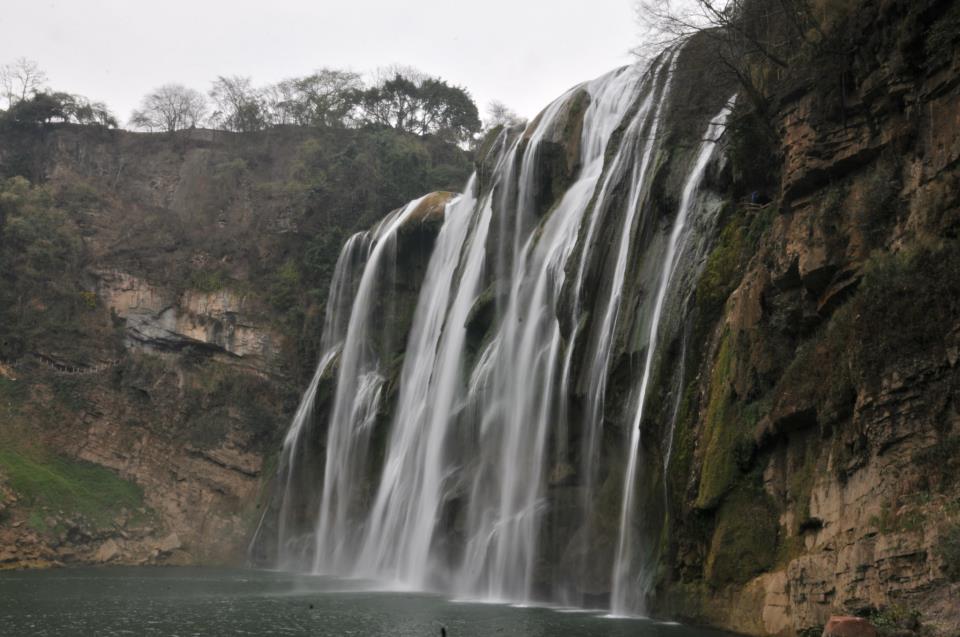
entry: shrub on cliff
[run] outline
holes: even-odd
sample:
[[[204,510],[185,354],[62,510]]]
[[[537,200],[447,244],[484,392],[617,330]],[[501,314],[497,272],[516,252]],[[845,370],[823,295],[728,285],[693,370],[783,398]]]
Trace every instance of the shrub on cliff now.
[[[18,102],[0,115],[0,125],[7,127],[30,127],[45,126],[57,123],[68,123],[116,128],[117,120],[103,102],[93,102],[82,96],[59,92],[50,93],[42,92]]]
[[[877,257],[868,262],[865,276],[859,292],[850,302],[847,318],[855,325],[855,347],[853,363],[860,376],[875,381],[891,365],[900,364],[912,358],[938,352],[945,355],[946,337],[960,315],[960,243],[951,240],[940,247]]]
[[[68,215],[56,205],[55,198],[48,189],[34,186],[21,176],[0,182],[0,356],[11,359],[19,356],[35,337],[41,334],[56,338],[68,338],[75,329],[73,318],[85,311],[86,305],[76,275],[80,268],[83,250],[78,230]]]

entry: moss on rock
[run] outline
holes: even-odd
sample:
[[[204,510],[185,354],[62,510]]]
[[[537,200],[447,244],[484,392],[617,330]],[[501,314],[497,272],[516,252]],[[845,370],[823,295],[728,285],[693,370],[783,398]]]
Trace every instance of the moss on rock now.
[[[779,524],[775,505],[769,495],[757,488],[739,488],[727,497],[717,515],[717,521],[705,566],[705,578],[713,586],[718,587],[729,584],[742,584],[769,569],[775,562]]]
[[[706,441],[696,507],[703,509],[714,509],[736,480],[739,473],[738,465],[742,462],[746,446],[750,440],[738,419],[739,407],[733,401],[732,390],[730,381],[733,369],[732,338],[728,332],[721,340],[711,373],[710,394],[704,418],[704,437]]]
[[[444,217],[446,205],[455,195],[455,193],[444,191],[437,191],[424,196],[416,208],[409,215],[401,228],[401,232],[415,225],[438,225],[442,224]]]

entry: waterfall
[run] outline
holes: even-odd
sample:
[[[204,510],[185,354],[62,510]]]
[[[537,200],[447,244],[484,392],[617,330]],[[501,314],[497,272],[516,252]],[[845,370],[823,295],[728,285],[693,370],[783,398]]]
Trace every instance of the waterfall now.
[[[600,310],[588,335],[591,356],[586,365],[587,386],[585,393],[587,403],[582,424],[587,439],[581,450],[581,466],[585,487],[581,505],[586,526],[580,540],[581,561],[586,559],[593,538],[592,519],[592,500],[598,460],[597,442],[602,424],[609,367],[631,241],[635,231],[634,223],[649,185],[648,175],[652,158],[659,139],[659,126],[673,71],[673,57],[672,52],[663,64],[653,70],[649,80],[649,89],[631,121],[603,182],[586,234],[573,285],[572,320],[577,321],[580,315],[585,273],[590,252],[587,247],[594,245],[597,230],[611,203],[610,193],[629,174],[626,214],[617,245],[615,264],[606,301],[598,300]],[[578,332],[574,331],[567,351],[563,372],[563,388],[569,391],[570,377]],[[663,66],[667,66],[666,77],[658,90],[658,82]],[[577,570],[582,574],[586,567],[582,563]]]
[[[390,326],[382,306],[394,276],[396,235],[401,226],[417,211],[423,198],[412,202],[383,221],[374,232],[375,240],[357,288],[341,350],[334,402],[327,433],[327,449],[320,504],[315,535],[314,570],[320,572],[342,572],[352,566],[357,538],[354,510],[362,505],[358,488],[366,461],[374,417],[380,406],[385,364],[380,352],[374,343],[390,336]]]
[[[507,312],[478,372],[476,385],[482,393],[479,401],[490,406],[484,416],[483,456],[493,459],[488,470],[477,473],[471,499],[471,539],[468,543],[464,571],[471,589],[494,599],[530,600],[537,538],[544,510],[543,495],[548,427],[561,417],[560,406],[565,402],[573,344],[563,344],[558,322],[558,299],[566,282],[567,267],[590,210],[604,207],[616,184],[623,179],[641,135],[647,136],[642,160],[633,172],[633,184],[642,184],[656,136],[656,123],[667,92],[667,82],[661,82],[665,62],[657,62],[646,75],[637,68],[603,77],[586,87],[593,99],[585,116],[581,144],[581,172],[539,231],[531,237],[513,271]],[[644,96],[632,119],[610,167],[604,164],[609,137],[623,122],[639,92]],[[524,198],[538,178],[532,174],[533,154],[526,154],[520,177],[520,206],[531,206]],[[586,232],[586,245],[590,245],[600,214],[595,211]],[[587,464],[593,465],[592,439],[583,454]],[[573,288],[578,291],[582,283],[584,256]],[[583,422],[591,439],[595,434],[595,425]],[[592,469],[588,467],[585,493],[589,494]],[[589,504],[582,516],[589,517]],[[548,109],[546,119],[556,111]]]
[[[302,515],[296,509],[296,492],[299,487],[310,488],[311,484],[302,484],[303,480],[314,476],[305,476],[304,466],[318,465],[317,459],[309,457],[309,450],[304,441],[307,431],[312,427],[316,394],[322,378],[329,373],[336,360],[345,337],[352,307],[351,301],[368,256],[371,245],[376,241],[383,224],[379,224],[373,231],[356,233],[348,239],[341,251],[336,264],[325,310],[325,321],[320,343],[321,356],[310,382],[300,401],[289,429],[283,441],[278,466],[277,485],[279,489],[279,510],[277,514],[277,543],[275,550],[277,566],[293,569],[312,553],[312,527],[304,530],[298,522]],[[261,518],[250,546],[255,545],[261,538],[269,509]]]
[[[619,69],[565,92],[524,129],[502,130],[461,195],[447,202],[414,302],[403,301],[397,288],[412,285],[398,268],[398,238],[417,218],[422,198],[389,215],[374,230],[354,236],[344,249],[334,277],[318,365],[283,443],[273,505],[263,517],[275,516],[277,566],[379,581],[393,587],[453,591],[459,596],[525,603],[554,600],[583,605],[586,591],[611,591],[614,613],[638,613],[645,589],[645,567],[634,551],[633,513],[643,405],[658,358],[656,343],[677,330],[661,326],[672,299],[689,293],[713,227],[698,192],[728,110],[710,121],[706,139],[693,154],[672,151],[664,144],[680,50],[671,50],[649,63]],[[595,505],[603,472],[605,485],[622,476],[603,467],[604,422],[619,416],[630,409],[618,529],[600,529]],[[631,401],[607,395],[616,362],[640,352],[643,362]],[[672,160],[686,176],[677,211],[663,210],[653,192]],[[409,331],[386,319],[395,302],[411,309]],[[320,388],[335,378],[335,390],[320,419],[315,411]],[[567,519],[561,528],[549,528],[560,506]],[[604,533],[609,549],[597,554],[594,547]],[[253,543],[268,541],[262,520]],[[604,582],[585,584],[601,572]],[[666,456],[672,450],[672,425]]]
[[[385,577],[417,587],[427,586],[433,535],[448,473],[443,455],[454,403],[462,396],[462,360],[466,330],[464,326],[475,297],[482,272],[485,242],[490,219],[490,204],[484,206],[467,245],[476,201],[473,195],[474,182],[471,178],[465,194],[450,204],[428,268],[416,310],[401,378],[401,391],[392,425],[387,457],[376,497],[368,518],[368,526],[358,560],[358,571],[375,577]]]
[[[637,469],[643,412],[648,387],[653,369],[662,314],[671,281],[683,254],[687,239],[690,235],[687,221],[707,167],[716,147],[716,140],[723,131],[731,106],[726,104],[721,111],[710,123],[693,166],[685,181],[679,208],[672,228],[666,253],[660,271],[659,281],[650,321],[646,355],[639,387],[635,414],[630,431],[627,469],[624,480],[619,539],[614,565],[611,610],[614,614],[627,614],[643,610],[642,604],[649,585],[650,573],[633,574],[633,527],[631,519],[635,495]]]

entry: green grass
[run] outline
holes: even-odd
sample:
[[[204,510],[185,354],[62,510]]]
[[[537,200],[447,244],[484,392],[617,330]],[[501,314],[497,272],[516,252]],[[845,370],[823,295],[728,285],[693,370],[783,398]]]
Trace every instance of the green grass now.
[[[143,506],[143,494],[140,487],[119,477],[110,470],[88,462],[72,460],[38,451],[26,451],[3,449],[0,453],[0,472],[6,475],[8,484],[20,497],[25,504],[33,508],[31,523],[41,520],[43,516],[38,514],[41,509],[70,516],[79,515],[98,525],[108,525],[123,508],[134,510]]]

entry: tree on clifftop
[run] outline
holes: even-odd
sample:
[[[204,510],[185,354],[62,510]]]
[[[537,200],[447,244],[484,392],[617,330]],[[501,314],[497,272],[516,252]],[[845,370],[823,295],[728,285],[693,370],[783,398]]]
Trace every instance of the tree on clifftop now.
[[[357,95],[364,87],[359,74],[348,71],[324,68],[304,77],[285,80],[269,89],[269,109],[272,115],[273,123],[284,124],[295,124],[305,126],[344,126],[356,105]]]
[[[59,92],[36,92],[31,97],[18,101],[0,116],[0,125],[25,126],[44,126],[57,123],[69,123],[98,126],[113,128],[117,126],[117,120],[103,102],[93,102],[82,96]]]
[[[265,129],[268,123],[268,109],[261,91],[254,88],[250,78],[237,76],[220,76],[214,82],[209,94],[215,105],[211,120],[216,127],[237,132],[250,132]]]
[[[433,78],[412,70],[401,69],[394,72],[393,76],[359,93],[358,100],[360,108],[359,123],[385,126],[420,135],[434,135],[448,141],[461,143],[467,141],[482,128],[476,105],[465,89],[450,85],[438,78]]]
[[[46,73],[39,67],[37,62],[21,57],[11,63],[0,67],[0,95],[6,103],[6,107],[10,108],[40,92],[44,92],[47,79]]]
[[[207,111],[206,99],[197,91],[178,84],[167,84],[156,89],[144,97],[138,110],[133,111],[129,124],[142,130],[171,132],[195,127],[201,123]]]
[[[525,120],[502,102],[495,100],[488,103],[486,110],[487,117],[484,122],[485,129],[488,130],[501,126],[510,127],[523,123]]]

